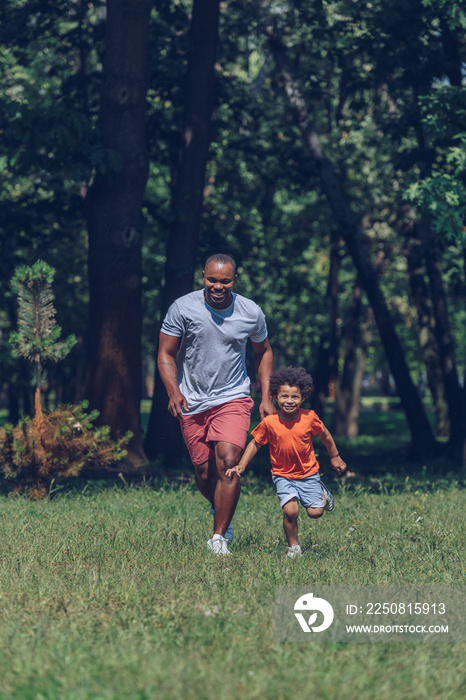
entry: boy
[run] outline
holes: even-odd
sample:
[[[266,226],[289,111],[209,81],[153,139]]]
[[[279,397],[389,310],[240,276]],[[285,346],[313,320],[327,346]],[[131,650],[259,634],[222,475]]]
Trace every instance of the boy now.
[[[255,456],[262,445],[269,444],[272,476],[283,513],[283,526],[288,545],[287,557],[298,557],[302,555],[301,549],[298,543],[298,528],[297,523],[299,507],[298,501],[305,507],[310,518],[318,518],[322,516],[324,509],[331,511],[335,505],[332,495],[320,480],[318,463],[315,456],[311,436],[316,435],[321,439],[329,454],[332,466],[341,475],[347,466],[340,456],[330,433],[314,411],[301,409],[300,406],[313,390],[313,379],[303,368],[287,367],[273,372],[270,378],[270,392],[278,406],[278,413],[266,416],[252,432],[253,438],[247,447],[240,461],[234,468],[227,470],[226,476],[241,475],[250,461]]]

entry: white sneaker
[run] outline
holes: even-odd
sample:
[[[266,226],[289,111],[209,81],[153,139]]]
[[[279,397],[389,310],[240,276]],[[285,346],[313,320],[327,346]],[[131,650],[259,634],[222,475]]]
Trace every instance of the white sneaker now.
[[[228,544],[231,544],[233,540],[234,534],[234,530],[232,522],[231,521],[228,527],[225,532],[225,540],[226,538]],[[212,503],[210,506],[210,512],[214,517],[214,509]]]
[[[301,548],[299,544],[295,544],[290,547],[288,547],[287,556],[291,558],[295,558],[300,557],[302,556],[302,552]]]
[[[324,485],[322,481],[321,482],[321,488],[324,499],[325,500],[324,509],[328,511],[332,511],[334,508],[335,504],[334,499],[331,493],[328,488]]]
[[[207,545],[208,548],[218,555],[231,555],[231,553],[227,547],[227,540],[219,534],[214,534],[212,539],[208,540]]]

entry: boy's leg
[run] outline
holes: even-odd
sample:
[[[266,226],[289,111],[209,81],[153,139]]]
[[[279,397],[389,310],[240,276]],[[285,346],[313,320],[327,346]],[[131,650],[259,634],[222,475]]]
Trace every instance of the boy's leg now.
[[[308,516],[312,519],[317,519],[321,517],[324,511],[326,501],[321,486],[320,475],[317,473],[299,481],[297,485],[300,501],[306,509]]]
[[[283,527],[286,539],[289,547],[298,544],[298,527],[297,523],[299,510],[299,506],[297,498],[293,498],[282,506],[283,514]]]
[[[324,509],[324,508],[307,507],[306,510],[310,518],[315,519],[319,518],[323,515]]]

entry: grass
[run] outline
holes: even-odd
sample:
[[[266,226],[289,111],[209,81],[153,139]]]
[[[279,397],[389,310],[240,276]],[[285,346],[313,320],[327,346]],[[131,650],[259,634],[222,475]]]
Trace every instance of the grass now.
[[[338,481],[325,471],[324,479],[335,494],[336,509],[313,523],[301,512],[300,539],[305,555],[301,560],[287,560],[279,506],[269,475],[266,449],[261,450],[243,483],[243,490],[235,518],[235,537],[230,558],[215,558],[204,547],[212,526],[207,504],[197,492],[187,464],[167,477],[159,466],[153,478],[140,484],[78,480],[58,486],[50,498],[39,502],[0,494],[0,700],[149,700],[160,698],[191,700],[255,699],[279,700],[316,698],[454,700],[463,696],[465,673],[465,645],[448,643],[274,643],[273,638],[273,599],[276,585],[347,584],[464,584],[464,481],[438,458],[418,463],[405,461],[406,434],[401,415],[394,411],[367,414],[363,436],[350,441],[338,440],[340,451],[357,476]]]
[[[278,644],[273,642],[273,598],[275,585],[344,584],[463,583],[464,493],[455,484],[410,491],[391,487],[374,494],[372,485],[342,486],[336,492],[337,509],[314,524],[302,516],[299,534],[306,557],[293,561],[286,559],[279,507],[271,484],[260,477],[248,477],[235,518],[236,530],[233,557],[216,559],[204,549],[211,525],[211,515],[192,482],[152,482],[130,486],[80,482],[57,492],[53,498],[34,503],[22,498],[2,498],[0,533],[2,548],[0,564],[0,698],[92,699],[209,698],[307,698],[310,692],[320,698],[459,698],[464,675],[464,644]]]

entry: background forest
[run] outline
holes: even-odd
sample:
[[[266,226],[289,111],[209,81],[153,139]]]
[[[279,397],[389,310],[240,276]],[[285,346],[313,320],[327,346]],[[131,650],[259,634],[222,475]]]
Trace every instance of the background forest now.
[[[27,365],[12,359],[7,337],[16,326],[16,301],[9,284],[16,266],[42,259],[57,270],[54,285],[58,318],[66,336],[73,332],[79,342],[63,363],[48,367],[43,389],[46,405],[88,399],[115,436],[133,431],[129,457],[134,469],[179,449],[179,440],[169,439],[177,423],[166,412],[166,396],[153,372],[160,318],[173,299],[199,285],[203,260],[213,252],[228,252],[239,265],[238,292],[254,299],[265,311],[277,365],[302,364],[315,375],[314,407],[332,418],[334,435],[356,436],[361,393],[398,397],[406,417],[414,453],[431,455],[441,444],[457,464],[466,462],[466,231],[466,12],[460,0],[336,0],[159,1],[139,0],[5,0],[0,9],[1,73],[0,110],[0,405],[13,423],[32,409],[33,387]],[[146,435],[140,425],[140,401],[154,397]]]

